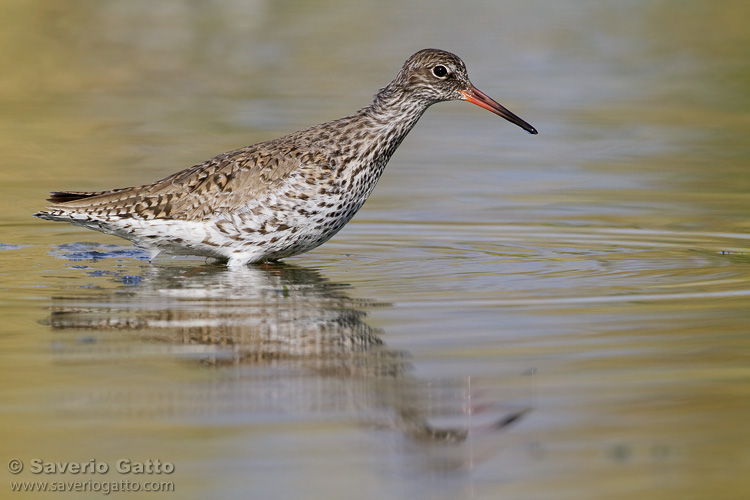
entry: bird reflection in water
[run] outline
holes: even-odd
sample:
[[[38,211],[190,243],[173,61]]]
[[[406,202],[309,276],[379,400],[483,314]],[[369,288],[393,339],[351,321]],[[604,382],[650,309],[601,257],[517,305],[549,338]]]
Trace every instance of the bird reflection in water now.
[[[476,457],[466,457],[466,449],[473,436],[493,434],[520,419],[529,409],[500,409],[498,401],[481,401],[488,396],[475,393],[469,379],[426,381],[413,376],[408,353],[387,347],[377,330],[366,324],[364,310],[386,305],[348,296],[349,285],[331,283],[316,270],[281,264],[269,264],[231,272],[217,265],[192,268],[173,266],[145,267],[142,279],[118,276],[126,284],[109,290],[54,297],[49,322],[54,331],[76,330],[76,340],[64,335],[55,340],[59,359],[66,362],[96,361],[98,345],[111,340],[107,332],[128,331],[136,333],[137,344],[152,353],[155,345],[164,347],[169,356],[225,371],[228,365],[240,369],[228,370],[231,383],[215,390],[199,389],[183,396],[171,394],[167,398],[180,415],[201,410],[199,405],[211,405],[211,415],[231,414],[318,415],[352,418],[376,429],[394,429],[410,443],[435,455],[435,447],[452,449],[448,458],[440,458],[438,468],[462,468],[474,463]],[[88,342],[80,342],[81,330],[90,333]],[[147,402],[158,407],[164,395]],[[133,356],[133,345],[128,343],[127,356]]]

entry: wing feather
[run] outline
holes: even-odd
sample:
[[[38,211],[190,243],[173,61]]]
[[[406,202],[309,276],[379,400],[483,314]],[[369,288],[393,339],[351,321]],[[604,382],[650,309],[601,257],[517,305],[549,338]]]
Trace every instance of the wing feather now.
[[[234,210],[272,189],[276,189],[296,169],[327,163],[326,154],[310,152],[308,148],[303,155],[291,136],[243,148],[222,154],[164,178],[152,184],[97,192],[54,192],[48,200],[53,203],[48,212],[41,212],[40,215],[63,212],[104,216],[133,217],[143,219],[180,219],[201,220],[214,214]]]

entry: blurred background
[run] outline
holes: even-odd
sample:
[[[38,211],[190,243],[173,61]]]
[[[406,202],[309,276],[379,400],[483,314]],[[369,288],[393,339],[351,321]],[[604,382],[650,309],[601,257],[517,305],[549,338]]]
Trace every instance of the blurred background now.
[[[750,259],[747,254],[750,229],[750,67],[747,62],[749,4],[738,0],[698,1],[396,1],[83,0],[2,0],[0,4],[0,145],[3,179],[0,185],[0,385],[2,460],[21,459],[27,468],[15,476],[2,467],[4,497],[37,496],[11,492],[11,481],[124,479],[118,474],[36,476],[27,471],[29,459],[68,462],[162,459],[176,464],[171,480],[180,498],[526,498],[748,498],[750,462]],[[429,46],[452,51],[464,59],[474,84],[540,130],[536,137],[466,102],[432,106],[396,153],[369,202],[343,231],[320,249],[267,268],[232,273],[198,259],[160,257],[153,265],[124,240],[31,217],[53,190],[97,190],[149,183],[223,152],[347,115],[368,104],[411,54]]]

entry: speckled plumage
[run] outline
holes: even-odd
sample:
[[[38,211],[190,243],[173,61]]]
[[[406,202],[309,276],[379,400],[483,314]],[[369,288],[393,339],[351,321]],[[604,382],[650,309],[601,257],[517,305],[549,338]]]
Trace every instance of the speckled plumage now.
[[[283,258],[311,250],[331,238],[353,217],[369,196],[392,155],[427,108],[438,101],[467,100],[491,111],[535,134],[535,129],[476,89],[470,82],[463,62],[452,53],[426,48],[409,58],[393,81],[376,95],[372,104],[347,117],[332,121],[276,139],[228,152],[148,185],[97,192],[52,192],[50,208],[34,215],[47,220],[65,221],[125,238],[156,255],[162,251],[178,254],[202,255],[228,261],[230,267]]]

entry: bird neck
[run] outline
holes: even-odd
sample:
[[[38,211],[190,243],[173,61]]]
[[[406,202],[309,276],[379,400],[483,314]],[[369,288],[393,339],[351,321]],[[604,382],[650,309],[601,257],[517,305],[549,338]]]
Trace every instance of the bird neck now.
[[[375,97],[371,105],[358,112],[359,132],[370,137],[369,145],[362,150],[364,159],[371,162],[382,163],[383,167],[407,135],[411,131],[427,108],[432,103],[410,98],[397,90],[392,90],[390,86],[381,90]]]
[[[373,119],[383,121],[392,125],[397,128],[402,128],[406,127],[406,134],[413,127],[432,102],[416,98],[415,96],[409,94],[400,86],[392,83],[379,91],[376,95],[371,105],[365,109]]]

